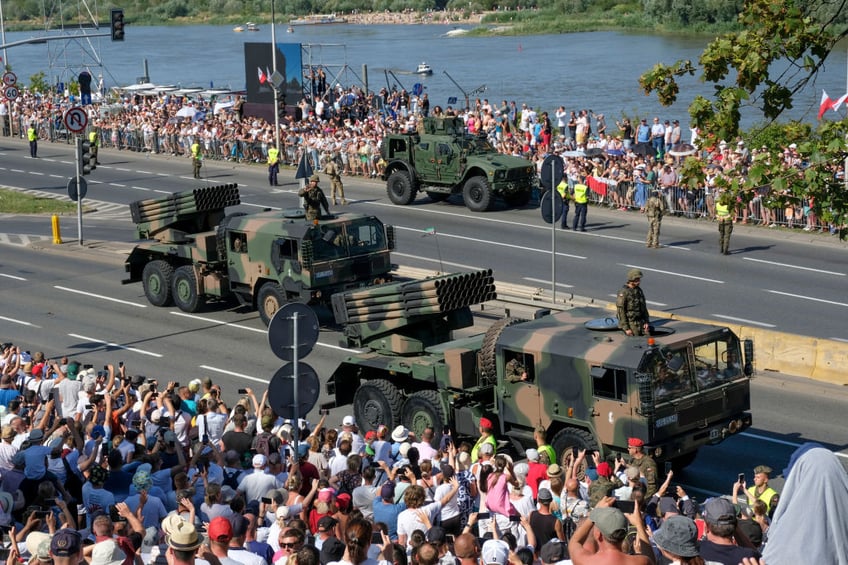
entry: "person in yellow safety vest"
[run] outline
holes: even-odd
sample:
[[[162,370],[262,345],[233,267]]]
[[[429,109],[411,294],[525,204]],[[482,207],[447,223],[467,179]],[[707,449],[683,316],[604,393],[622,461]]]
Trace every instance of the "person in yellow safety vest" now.
[[[567,219],[570,207],[569,199],[571,199],[571,194],[565,177],[565,175],[561,182],[556,187],[558,193],[560,194],[563,206],[561,220],[561,229],[569,230]]]
[[[31,158],[37,158],[37,144],[38,136],[36,128],[34,123],[31,123],[27,131],[27,138],[29,142],[30,150],[30,154]]]
[[[269,184],[272,186],[279,186],[277,177],[279,170],[279,149],[275,146],[273,146],[268,149],[268,166]]]
[[[481,417],[479,425],[479,431],[481,436],[471,450],[471,457],[472,463],[478,461],[481,447],[485,444],[491,445],[491,452],[492,457],[496,453],[497,443],[493,435],[494,430],[492,421],[485,417]],[[486,451],[490,450],[487,446]]]
[[[586,231],[585,227],[588,204],[588,187],[584,184],[584,180],[582,177],[579,182],[574,185],[574,189],[575,213],[573,223],[573,230],[584,232]]]
[[[193,176],[197,179],[201,178],[200,173],[201,168],[202,164],[202,159],[201,146],[197,137],[193,142],[190,148],[193,165]]]
[[[720,254],[729,255],[729,245],[731,236],[733,229],[733,219],[731,213],[731,208],[727,203],[726,196],[720,195],[716,201],[715,207],[720,239]]]
[[[768,485],[769,476],[772,472],[771,468],[765,465],[760,465],[754,468],[754,485],[746,489],[746,493],[748,497],[750,505],[753,505],[754,501],[758,499],[766,504],[766,511],[770,512],[773,497],[779,493]]]
[[[94,159],[96,165],[100,164],[98,157],[99,138],[99,134],[98,129],[94,128],[90,131],[89,136],[90,148],[91,154]]]

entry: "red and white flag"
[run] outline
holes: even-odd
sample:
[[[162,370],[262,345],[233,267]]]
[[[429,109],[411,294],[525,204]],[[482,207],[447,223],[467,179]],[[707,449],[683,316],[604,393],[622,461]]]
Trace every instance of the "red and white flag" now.
[[[848,94],[846,94],[841,97],[832,103],[831,109],[834,111],[838,111],[838,110],[842,104],[846,102],[847,99],[848,101]]]
[[[261,68],[257,67],[258,75],[258,79],[260,84],[264,84],[267,80],[267,75],[263,72]],[[821,114],[824,111],[820,112],[819,119],[821,119]]]
[[[822,97],[818,114],[818,120],[821,120],[825,112],[829,109],[834,109],[834,101],[828,97],[827,92],[823,91]]]
[[[266,76],[266,81],[269,82],[271,81],[272,74],[268,67],[266,66],[265,72]]]

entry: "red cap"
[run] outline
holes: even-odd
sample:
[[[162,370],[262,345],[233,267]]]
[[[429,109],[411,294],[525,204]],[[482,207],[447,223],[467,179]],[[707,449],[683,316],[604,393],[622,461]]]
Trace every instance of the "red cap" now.
[[[628,446],[631,447],[640,447],[644,446],[644,441],[639,438],[632,437],[628,439]]]
[[[208,533],[210,540],[218,542],[228,542],[232,537],[232,527],[230,522],[226,517],[218,516],[211,521],[208,529]]]
[[[351,495],[347,493],[340,493],[336,498],[336,503],[340,510],[344,511],[350,506],[351,500]]]
[[[369,430],[365,435],[365,441],[369,441],[373,440],[377,438],[377,432],[373,430]]]
[[[608,478],[612,476],[613,472],[611,466],[606,462],[602,462],[597,465],[596,470],[599,476]]]
[[[492,429],[493,427],[492,421],[488,418],[482,417],[479,423],[480,427]]]

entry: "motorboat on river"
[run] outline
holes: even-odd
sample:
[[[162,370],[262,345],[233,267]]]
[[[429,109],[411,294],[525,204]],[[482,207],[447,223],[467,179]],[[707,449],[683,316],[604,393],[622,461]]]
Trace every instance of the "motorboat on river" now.
[[[414,74],[425,75],[433,75],[433,70],[431,66],[425,62],[421,62],[417,67]]]

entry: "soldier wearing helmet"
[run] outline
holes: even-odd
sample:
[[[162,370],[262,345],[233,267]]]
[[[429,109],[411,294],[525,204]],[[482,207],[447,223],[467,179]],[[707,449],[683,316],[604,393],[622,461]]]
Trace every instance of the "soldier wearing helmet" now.
[[[617,295],[617,312],[619,328],[623,330],[628,336],[641,336],[649,333],[649,315],[644,294],[640,286],[642,272],[638,269],[630,269],[627,274],[627,282],[619,291]]]
[[[303,200],[306,213],[306,219],[310,222],[321,218],[321,213],[322,207],[328,217],[330,215],[328,202],[325,195],[319,185],[320,177],[314,174],[310,177],[308,186],[301,189],[298,194]]]

